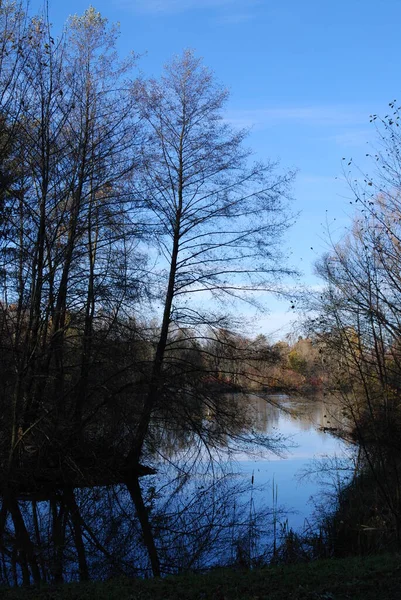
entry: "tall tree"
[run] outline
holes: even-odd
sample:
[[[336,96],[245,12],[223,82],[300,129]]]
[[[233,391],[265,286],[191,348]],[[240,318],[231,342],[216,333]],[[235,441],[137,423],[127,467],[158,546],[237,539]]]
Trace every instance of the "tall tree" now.
[[[19,420],[14,425],[14,440],[17,426],[29,427],[39,416],[37,411],[46,393],[59,400],[51,408],[54,414],[74,415],[75,426],[79,428],[88,392],[89,369],[93,361],[92,350],[93,328],[101,307],[103,330],[108,319],[113,322],[122,305],[135,295],[137,277],[132,278],[136,262],[127,260],[136,243],[133,203],[128,187],[135,165],[136,128],[133,101],[123,86],[123,80],[132,66],[132,62],[120,63],[115,52],[117,30],[108,28],[107,21],[91,8],[81,17],[72,17],[62,39],[55,41],[45,20],[34,18],[23,50],[27,55],[14,96],[15,110],[20,132],[13,150],[19,164],[18,180],[8,194],[5,205],[8,212],[7,227],[1,240],[3,257],[8,259],[4,277],[8,302],[16,305],[14,340],[16,367],[19,379],[16,385],[16,410]],[[66,369],[71,369],[69,347],[74,351],[74,376],[78,375],[80,381],[66,387]],[[68,327],[80,335],[80,366],[77,370],[77,339],[67,338]]]
[[[317,314],[309,323],[312,331],[321,339],[325,357],[331,369],[331,381],[333,388],[340,396],[351,424],[353,437],[360,446],[364,464],[374,481],[380,504],[384,505],[390,516],[384,519],[383,529],[387,529],[398,548],[401,543],[401,474],[399,460],[400,445],[401,369],[400,341],[401,337],[401,282],[399,266],[401,257],[401,185],[400,157],[401,139],[398,128],[399,108],[390,102],[391,114],[378,121],[379,149],[372,154],[376,170],[361,182],[349,175],[351,188],[357,208],[350,229],[341,241],[332,244],[330,251],[318,262],[317,271],[326,284],[324,291],[316,297],[313,306]]]
[[[212,74],[190,50],[166,66],[164,75],[159,82],[154,80],[138,83],[133,91],[143,119],[147,125],[147,138],[143,148],[143,176],[136,188],[151,216],[161,262],[161,272],[158,281],[163,314],[148,390],[128,459],[129,465],[136,466],[141,456],[155,404],[161,402],[167,390],[165,381],[170,332],[177,326],[203,327],[224,324],[224,320],[213,318],[210,310],[205,309],[211,298],[217,298],[226,304],[232,300],[250,300],[254,291],[268,291],[288,269],[281,263],[280,240],[290,221],[286,207],[293,172],[278,174],[275,163],[251,164],[249,151],[244,146],[246,132],[234,130],[223,118],[222,112],[228,97],[228,92],[218,84]],[[194,299],[200,295],[203,308]]]
[[[126,385],[126,364],[111,363],[105,342],[112,343],[120,314],[131,305],[138,292],[135,252],[138,229],[130,182],[136,165],[137,119],[133,98],[125,81],[131,74],[134,58],[121,62],[115,51],[118,32],[91,7],[81,17],[72,17],[62,36],[54,40],[47,19],[39,17],[31,19],[21,35],[13,40],[8,63],[17,65],[15,80],[1,76],[0,111],[4,118],[3,137],[15,134],[5,159],[12,175],[2,196],[0,246],[2,265],[1,343],[3,351],[1,369],[4,376],[1,400],[2,412],[3,505],[0,530],[5,526],[7,511],[12,516],[32,572],[36,580],[35,555],[25,534],[16,498],[23,488],[32,494],[46,481],[49,488],[68,482],[74,488],[74,476],[81,471],[76,461],[94,454],[94,445],[100,448],[99,431],[92,423],[101,407],[108,409],[116,389]],[[59,511],[54,500],[54,537],[62,550],[63,519],[71,512],[82,577],[87,577],[78,509],[71,490],[60,503]],[[93,466],[84,476],[89,483],[106,469]],[[63,577],[62,553],[60,549],[57,577]],[[103,442],[114,437],[104,430]],[[108,454],[104,443],[103,458]]]

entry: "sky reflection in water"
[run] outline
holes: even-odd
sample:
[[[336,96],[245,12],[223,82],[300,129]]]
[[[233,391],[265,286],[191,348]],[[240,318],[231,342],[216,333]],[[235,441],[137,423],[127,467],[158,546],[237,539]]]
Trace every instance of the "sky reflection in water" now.
[[[277,397],[273,399],[293,412],[290,414],[286,413],[258,398],[252,399],[257,415],[257,428],[262,433],[279,433],[288,440],[289,447],[279,456],[267,453],[263,456],[250,457],[241,453],[237,457],[241,474],[246,478],[254,476],[255,489],[254,498],[256,505],[273,505],[273,481],[278,496],[277,505],[288,509],[288,524],[295,529],[304,528],[312,519],[314,504],[311,498],[320,499],[322,490],[315,478],[300,478],[301,474],[314,461],[322,462],[328,457],[343,457],[346,447],[344,443],[329,432],[320,431],[319,427],[336,427],[342,421],[341,408],[334,403],[317,399],[293,399]],[[263,491],[258,491],[259,487],[263,487]]]

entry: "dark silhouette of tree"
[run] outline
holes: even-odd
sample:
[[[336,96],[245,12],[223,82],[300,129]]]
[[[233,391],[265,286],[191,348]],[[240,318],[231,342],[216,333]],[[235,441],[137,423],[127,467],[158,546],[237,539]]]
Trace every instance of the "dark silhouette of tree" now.
[[[244,144],[245,132],[233,130],[221,117],[227,94],[190,51],[172,62],[161,82],[136,80],[132,74],[135,56],[121,62],[116,52],[118,30],[91,7],[81,16],[71,16],[61,37],[54,39],[47,17],[28,17],[21,4],[0,4],[0,150],[0,350],[0,465],[0,550],[16,582],[62,581],[72,569],[80,580],[88,580],[98,563],[100,575],[144,571],[128,565],[141,543],[146,549],[154,575],[162,574],[161,536],[138,478],[155,470],[139,463],[142,458],[153,459],[179,441],[182,449],[194,442],[212,461],[212,451],[235,437],[245,439],[246,420],[238,399],[224,395],[216,386],[214,359],[220,354],[229,385],[240,388],[255,360],[248,340],[230,330],[228,303],[252,302],[252,294],[276,288],[280,277],[288,273],[280,249],[281,237],[291,221],[286,205],[293,173],[280,173],[275,164],[253,164]],[[110,498],[101,486],[109,486],[124,499],[124,511],[111,510],[112,521],[104,530],[92,520],[86,505],[91,504],[97,520]],[[149,327],[140,315],[142,298],[161,301],[164,308],[160,327]],[[153,260],[158,252],[157,266],[146,270],[147,251]],[[132,500],[140,526],[131,523]],[[208,531],[205,519],[203,547],[207,546]],[[213,299],[220,301],[220,308],[211,308]],[[117,532],[125,538],[118,549]]]
[[[52,504],[56,553],[54,579],[62,579],[65,522],[70,516],[82,579],[88,577],[78,506],[74,499],[74,487],[109,482],[118,477],[114,461],[121,461],[125,451],[114,442],[113,428],[120,428],[122,424],[107,418],[115,397],[125,398],[124,391],[134,387],[136,374],[126,372],[136,359],[134,354],[120,363],[110,361],[110,348],[114,346],[123,320],[126,343],[131,342],[137,331],[127,316],[139,294],[136,248],[141,227],[137,223],[130,181],[135,167],[138,141],[137,112],[125,81],[133,65],[132,60],[119,62],[115,49],[117,31],[91,7],[80,17],[72,17],[61,39],[53,39],[48,21],[39,17],[28,20],[25,28],[12,39],[8,71],[3,63],[2,96],[3,138],[12,138],[1,153],[11,175],[3,185],[1,212],[0,252],[2,264],[1,343],[3,352],[2,419],[1,449],[3,506],[0,528],[3,532],[8,512],[12,517],[18,541],[24,552],[24,582],[29,580],[29,569],[36,581],[41,577],[19,510],[18,495],[54,495],[57,488],[65,487],[67,492]],[[1,8],[2,18],[25,19],[11,4]],[[5,28],[2,32],[4,46],[11,34]],[[100,426],[100,415],[108,424]]]
[[[160,287],[163,315],[148,390],[145,396],[134,440],[127,458],[128,468],[135,468],[141,457],[155,406],[169,403],[171,392],[168,375],[172,357],[169,353],[169,332],[176,326],[188,326],[201,330],[217,321],[208,310],[196,303],[195,296],[218,297],[223,303],[232,300],[249,300],[254,290],[267,290],[286,270],[279,261],[279,241],[289,222],[284,205],[293,173],[277,174],[275,164],[251,164],[249,153],[244,147],[245,131],[234,131],[222,118],[222,112],[228,93],[218,85],[212,75],[189,50],[177,57],[167,66],[160,82],[154,80],[137,83],[133,92],[147,128],[147,137],[143,147],[143,175],[136,187],[154,223],[154,233],[161,259],[161,273],[157,283]],[[181,394],[183,404],[191,394],[187,387]],[[156,554],[153,549],[154,571],[158,569]]]
[[[318,262],[317,271],[326,283],[324,291],[316,297],[313,307],[319,315],[310,321],[309,325],[321,342],[322,358],[328,365],[332,387],[341,397],[344,410],[351,422],[352,438],[361,446],[361,461],[373,479],[378,503],[386,507],[387,516],[378,515],[376,520],[389,536],[387,543],[399,548],[401,541],[400,481],[401,477],[399,456],[400,450],[399,435],[401,423],[399,416],[401,393],[400,380],[400,340],[401,328],[400,297],[401,285],[399,270],[401,244],[400,218],[401,212],[399,151],[401,139],[398,128],[399,109],[391,102],[391,113],[379,122],[377,116],[371,119],[378,122],[379,149],[371,155],[378,170],[371,176],[365,175],[362,183],[348,174],[357,209],[348,233]],[[371,514],[363,514],[368,524],[376,509],[370,505]]]

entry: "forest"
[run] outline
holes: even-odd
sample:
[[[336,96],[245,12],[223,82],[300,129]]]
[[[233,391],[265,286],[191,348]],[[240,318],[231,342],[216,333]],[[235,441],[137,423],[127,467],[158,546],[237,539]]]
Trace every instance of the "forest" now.
[[[13,586],[126,576],[156,576],[200,569],[204,558],[229,542],[236,547],[235,561],[244,560],[243,541],[254,527],[237,503],[242,487],[226,473],[223,458],[237,447],[278,450],[282,442],[259,434],[242,400],[250,392],[269,401],[269,393],[293,394],[336,395],[348,424],[336,434],[356,449],[355,478],[339,494],[336,513],[328,515],[318,534],[325,557],[401,548],[400,398],[401,387],[400,168],[399,108],[392,102],[384,119],[372,115],[380,142],[371,177],[347,173],[356,211],[348,233],[317,262],[316,269],[323,282],[322,291],[287,289],[297,276],[282,243],[295,219],[291,194],[295,173],[274,162],[255,162],[246,144],[247,131],[232,127],[223,116],[229,93],[191,49],[172,59],[159,79],[148,79],[137,70],[139,58],[133,53],[122,59],[117,52],[118,29],[91,6],[80,16],[71,16],[60,36],[54,34],[48,17],[31,16],[23,1],[0,3],[0,497],[0,584]],[[270,293],[288,297],[304,314],[301,336],[277,342],[243,333],[241,306],[261,307]],[[147,481],[151,476],[165,482],[163,499]],[[295,541],[314,556],[316,538]],[[184,502],[179,494],[184,490],[193,496]]]

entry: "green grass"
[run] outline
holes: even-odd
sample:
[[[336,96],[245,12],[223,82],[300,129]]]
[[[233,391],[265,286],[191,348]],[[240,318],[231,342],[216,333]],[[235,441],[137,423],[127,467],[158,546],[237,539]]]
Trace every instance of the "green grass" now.
[[[132,600],[401,600],[401,555],[385,555],[373,557],[318,561],[299,565],[261,568],[253,571],[227,570],[217,570],[204,575],[190,575],[171,577],[159,580],[139,580],[119,579],[103,583],[67,584],[57,587],[48,587],[41,590],[29,589],[0,590],[0,597],[6,600]]]

